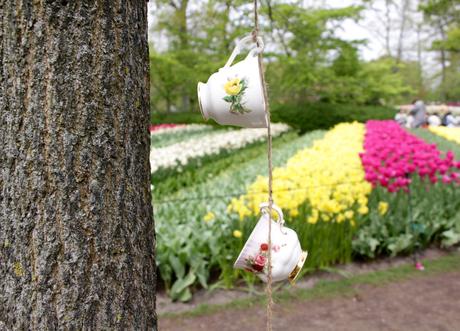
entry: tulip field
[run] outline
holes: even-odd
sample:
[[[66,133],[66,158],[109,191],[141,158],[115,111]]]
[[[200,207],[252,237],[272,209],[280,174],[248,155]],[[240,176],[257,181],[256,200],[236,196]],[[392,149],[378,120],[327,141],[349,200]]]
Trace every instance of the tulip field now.
[[[302,273],[355,259],[370,259],[389,255],[406,254],[433,244],[445,248],[460,243],[460,129],[451,128],[408,131],[392,121],[369,121],[365,123],[341,123],[327,131],[314,131],[300,136],[284,124],[273,124],[274,202],[284,210],[287,225],[298,233],[302,247],[310,252]],[[163,125],[151,128],[152,191],[157,235],[157,261],[161,283],[173,300],[188,301],[198,287],[230,287],[243,281],[250,286],[257,281],[252,274],[234,270],[232,266],[259,216],[259,204],[267,200],[267,150],[264,129],[218,129],[204,125]]]

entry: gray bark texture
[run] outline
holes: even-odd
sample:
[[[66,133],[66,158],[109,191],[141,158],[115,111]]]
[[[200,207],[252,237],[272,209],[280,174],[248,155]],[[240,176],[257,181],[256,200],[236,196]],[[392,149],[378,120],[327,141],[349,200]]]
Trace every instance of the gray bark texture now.
[[[150,191],[149,144],[149,90],[146,0],[0,0],[0,330],[156,330],[155,297],[156,270],[154,253],[155,237]]]

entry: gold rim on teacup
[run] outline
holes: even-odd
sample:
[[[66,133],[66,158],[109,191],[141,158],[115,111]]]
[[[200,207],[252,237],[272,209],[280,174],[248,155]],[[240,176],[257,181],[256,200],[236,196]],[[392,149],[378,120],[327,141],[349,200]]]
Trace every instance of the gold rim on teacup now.
[[[204,110],[202,104],[201,98],[199,96],[198,98],[199,108],[202,115],[206,122],[209,118],[204,112]],[[198,96],[200,95],[201,86],[204,85],[202,82],[199,82],[197,85],[197,90]]]
[[[308,252],[307,251],[303,251],[297,264],[291,272],[288,278],[288,279],[292,286],[293,285],[294,285],[296,280],[299,275],[302,268],[307,258],[308,254]]]

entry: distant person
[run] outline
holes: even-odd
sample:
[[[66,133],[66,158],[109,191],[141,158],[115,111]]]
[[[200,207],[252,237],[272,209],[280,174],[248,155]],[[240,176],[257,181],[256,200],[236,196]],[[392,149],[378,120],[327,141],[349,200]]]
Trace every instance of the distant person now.
[[[460,123],[457,123],[457,120],[450,111],[446,111],[444,115],[442,117],[442,125],[448,127],[455,127]]]
[[[413,126],[412,127],[414,120],[414,116],[412,115],[407,115],[407,117],[405,127],[408,128],[412,128]]]
[[[424,103],[420,100],[419,100],[417,101],[416,101],[410,113],[413,117],[413,122],[412,120],[411,127],[414,128],[418,128],[426,124],[426,108]]]
[[[437,114],[433,114],[428,117],[428,125],[431,126],[441,126],[442,122],[441,118]]]
[[[400,111],[395,115],[395,120],[399,125],[404,126],[406,125],[407,120],[407,116],[402,110],[398,110]]]
[[[454,116],[455,123],[456,127],[460,127],[460,115],[456,115],[458,116]]]

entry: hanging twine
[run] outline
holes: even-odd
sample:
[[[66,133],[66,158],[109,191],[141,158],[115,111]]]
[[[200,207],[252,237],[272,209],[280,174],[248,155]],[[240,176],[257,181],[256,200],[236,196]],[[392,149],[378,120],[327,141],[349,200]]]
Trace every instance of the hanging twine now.
[[[267,89],[264,72],[262,53],[258,53],[258,61],[260,76],[264,97],[264,106],[268,122],[267,131],[268,159],[268,198],[269,206],[268,210],[269,214],[268,239],[268,273],[266,290],[267,296],[267,305],[266,309],[267,315],[267,324],[266,322],[267,331],[272,331],[272,315],[273,309],[272,286],[272,262],[271,258],[272,250],[271,231],[272,221],[271,223],[273,202],[272,191],[272,145],[271,124],[269,104]],[[252,34],[254,42],[259,46],[257,39],[259,33],[258,10],[258,1],[254,0],[254,29]]]

